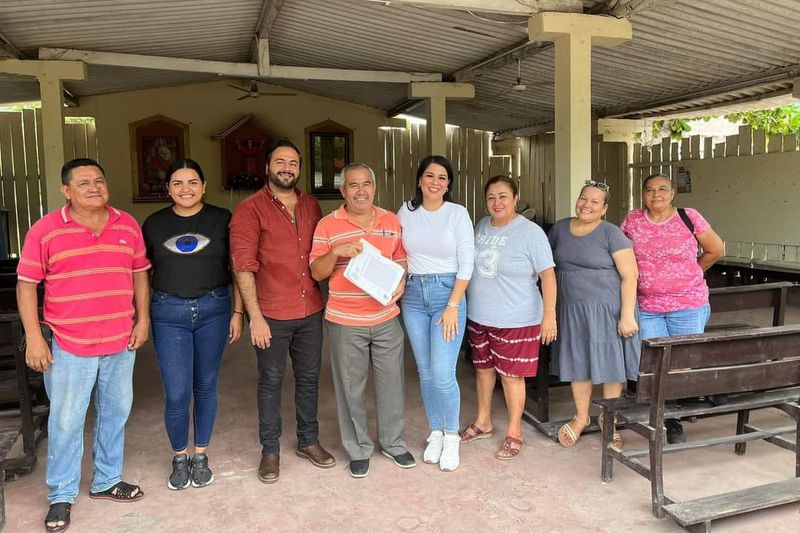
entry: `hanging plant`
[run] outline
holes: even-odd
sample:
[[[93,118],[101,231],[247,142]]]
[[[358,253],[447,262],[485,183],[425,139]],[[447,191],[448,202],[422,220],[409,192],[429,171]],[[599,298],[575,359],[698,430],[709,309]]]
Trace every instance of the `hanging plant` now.
[[[741,122],[749,126],[755,130],[762,130],[768,134],[796,134],[800,133],[800,104],[794,104],[794,105],[762,110],[741,112],[725,115],[726,119],[732,122]]]
[[[675,119],[673,120],[658,120],[653,122],[652,129],[652,134],[654,139],[659,139],[664,137],[668,137],[674,141],[680,141],[683,137],[685,133],[689,133],[692,129],[688,121],[684,119]]]

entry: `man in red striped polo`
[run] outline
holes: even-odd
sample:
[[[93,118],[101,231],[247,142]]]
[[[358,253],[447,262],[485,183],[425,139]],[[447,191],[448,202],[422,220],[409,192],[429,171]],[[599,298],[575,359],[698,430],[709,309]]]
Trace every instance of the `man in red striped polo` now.
[[[396,302],[402,293],[404,282],[397,288],[389,305],[383,305],[346,279],[343,274],[350,259],[361,252],[362,246],[359,241],[363,239],[380,250],[382,255],[406,268],[406,255],[401,240],[401,226],[395,214],[373,205],[376,184],[373,171],[366,165],[355,162],[342,170],[343,181],[340,190],[345,202],[339,209],[323,218],[317,226],[309,259],[312,276],[319,281],[330,277],[326,317],[331,349],[331,363],[341,437],[344,447],[350,458],[349,475],[358,478],[366,476],[369,470],[369,458],[375,448],[369,435],[365,402],[365,391],[370,364],[373,368],[379,441],[382,453],[403,469],[416,466],[413,456],[408,452],[404,438],[404,408],[405,402],[403,372],[404,334],[397,317],[400,311]]]
[[[140,488],[122,481],[125,424],[132,404],[132,379],[135,351],[147,341],[149,330],[149,266],[140,229],[133,217],[108,205],[109,194],[104,171],[95,160],[75,159],[61,167],[62,191],[68,202],[65,206],[44,216],[32,226],[26,236],[18,267],[17,299],[26,339],[26,360],[29,367],[44,374],[45,385],[51,404],[48,425],[48,457],[46,470],[50,507],[45,523],[48,531],[63,531],[70,525],[70,510],[79,490],[85,416],[94,389],[95,419],[93,441],[93,475],[89,497],[122,502],[136,501],[145,495]],[[45,281],[44,304],[44,323],[54,332],[50,344],[43,336],[38,317],[37,285]]]

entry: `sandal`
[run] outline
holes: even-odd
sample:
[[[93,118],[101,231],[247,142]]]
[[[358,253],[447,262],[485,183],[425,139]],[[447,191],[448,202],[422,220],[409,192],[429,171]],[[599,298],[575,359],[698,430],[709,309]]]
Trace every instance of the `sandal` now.
[[[45,527],[47,532],[54,533],[66,531],[70,525],[70,519],[71,503],[63,502],[59,502],[50,505],[48,512],[45,519]]]
[[[616,431],[615,420],[614,421],[614,425],[612,425],[613,430],[612,437],[612,444],[615,448],[622,449],[624,444],[623,440],[620,433]],[[597,419],[601,434],[603,433],[603,423],[604,413],[601,413]]]
[[[517,456],[523,447],[523,441],[512,436],[507,435],[500,450],[496,453],[495,457],[500,460],[511,460]],[[515,445],[519,447],[514,447]]]
[[[558,432],[558,441],[563,447],[568,448],[575,445],[584,429],[590,425],[590,422],[584,423],[578,420],[576,415],[569,423],[563,425]],[[575,423],[580,429],[576,431],[571,424]]]
[[[486,430],[487,431],[482,430],[474,424],[471,424],[465,429],[459,432],[459,435],[462,443],[468,443],[477,440],[483,439],[487,439],[492,437],[492,429]]]
[[[126,503],[138,501],[145,496],[139,486],[120,481],[116,484],[105,491],[92,493],[89,494],[90,498],[95,499],[107,499],[117,502]]]

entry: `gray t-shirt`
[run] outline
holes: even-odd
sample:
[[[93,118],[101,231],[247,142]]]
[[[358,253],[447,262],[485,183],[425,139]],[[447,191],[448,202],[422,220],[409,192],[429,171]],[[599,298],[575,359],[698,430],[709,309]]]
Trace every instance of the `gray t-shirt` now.
[[[549,241],[552,247],[555,260],[559,271],[572,271],[585,269],[602,270],[616,270],[616,265],[613,259],[612,255],[620,250],[633,247],[629,240],[616,225],[603,221],[589,234],[582,236],[576,236],[571,233],[570,226],[570,218],[557,221],[549,232]]]
[[[525,327],[541,323],[543,312],[542,297],[536,285],[540,272],[554,267],[550,246],[542,228],[521,216],[517,216],[504,227],[492,227],[489,216],[482,219],[475,228],[475,267],[467,296],[469,319],[483,325],[501,328]]]

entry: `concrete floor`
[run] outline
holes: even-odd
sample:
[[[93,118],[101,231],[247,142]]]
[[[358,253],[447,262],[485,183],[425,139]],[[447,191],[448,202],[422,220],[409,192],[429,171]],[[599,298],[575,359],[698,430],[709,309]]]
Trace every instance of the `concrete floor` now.
[[[513,461],[500,462],[493,457],[501,443],[506,422],[501,390],[495,392],[495,437],[462,446],[460,470],[449,474],[420,461],[427,432],[412,355],[407,349],[407,442],[420,465],[404,471],[376,452],[368,478],[354,479],[347,474],[347,459],[339,441],[335,404],[327,358],[322,371],[319,414],[322,443],[337,457],[338,466],[324,471],[295,456],[293,381],[287,377],[284,392],[284,427],[281,480],[275,485],[263,485],[255,475],[260,457],[255,399],[256,373],[255,355],[244,339],[226,351],[220,378],[219,416],[209,453],[216,480],[210,487],[174,492],[166,487],[171,457],[163,425],[161,386],[151,344],[140,351],[136,367],[134,408],[128,425],[125,479],[142,485],[147,497],[133,505],[91,500],[87,496],[91,467],[87,445],[80,494],[72,510],[72,532],[325,531],[681,531],[671,519],[655,519],[651,513],[648,481],[616,462],[614,480],[606,485],[599,479],[600,435],[585,435],[573,449],[565,449],[527,427],[523,452]],[[747,456],[737,458],[728,446],[665,456],[666,493],[680,500],[791,478],[794,472],[793,454],[763,442],[749,444]],[[6,484],[7,532],[41,531],[47,503],[43,478],[46,443],[40,444],[40,461],[33,473]],[[800,505],[796,504],[715,522],[714,531],[767,533],[799,530]],[[458,364],[462,394],[462,425],[472,420],[475,412],[474,372],[466,364]],[[729,416],[685,425],[688,437],[729,433],[736,420]],[[571,409],[568,387],[552,391],[554,416],[569,417]],[[791,419],[775,410],[754,414],[753,422],[787,425]],[[630,432],[622,432],[628,446],[642,445],[645,441]],[[792,308],[786,322],[800,322],[800,308]],[[767,315],[746,316],[748,323],[768,320]]]

